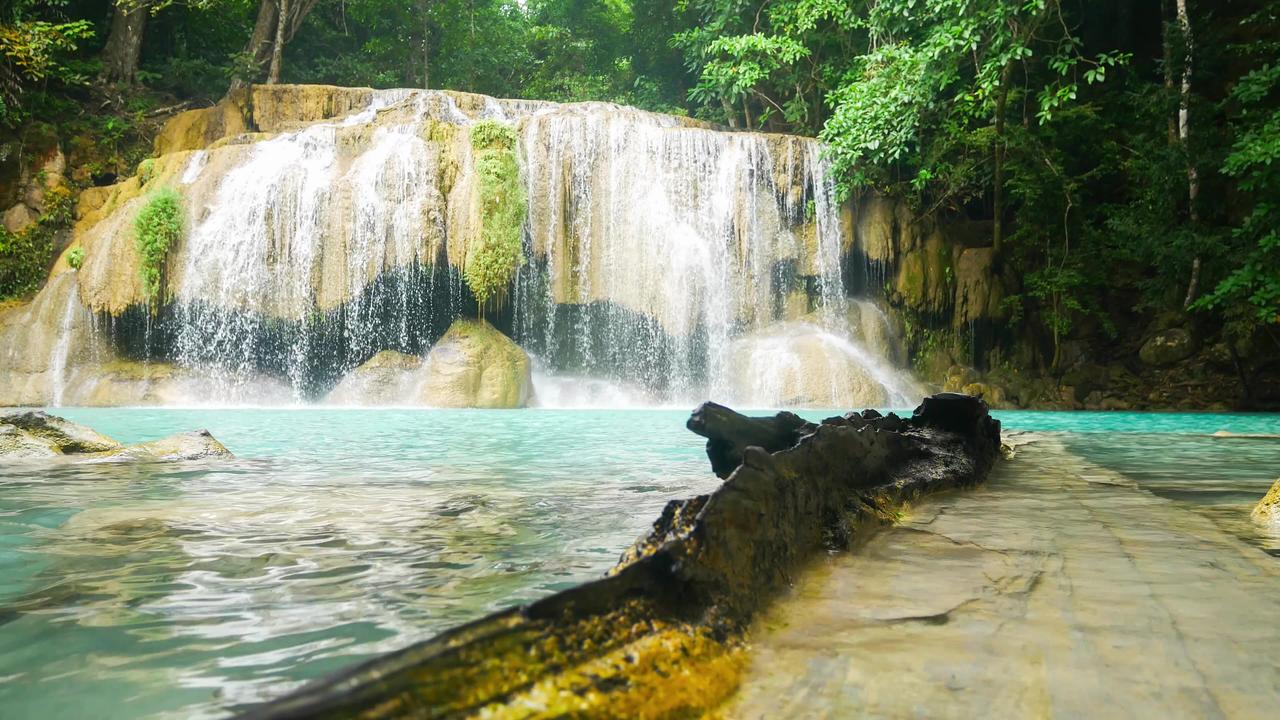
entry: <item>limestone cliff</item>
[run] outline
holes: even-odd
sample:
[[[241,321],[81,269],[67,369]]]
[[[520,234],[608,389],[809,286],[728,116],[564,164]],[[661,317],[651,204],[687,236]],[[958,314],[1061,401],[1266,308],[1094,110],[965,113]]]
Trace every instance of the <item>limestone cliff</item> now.
[[[896,381],[900,333],[871,323],[846,279],[855,248],[855,208],[839,199],[818,142],[801,137],[723,131],[703,122],[600,103],[561,104],[492,98],[455,92],[275,85],[237,90],[216,106],[180,113],[156,136],[156,157],[141,164],[134,176],[81,194],[72,242],[76,262],[60,261],[47,288],[21,317],[40,317],[40,330],[11,330],[46,338],[0,368],[9,391],[0,403],[162,401],[177,387],[219,386],[213,397],[277,395],[261,383],[284,383],[286,398],[316,398],[328,392],[346,372],[385,350],[424,357],[455,319],[481,314],[469,284],[478,264],[493,260],[478,248],[490,230],[481,202],[525,202],[518,261],[489,312],[493,324],[551,370],[641,385],[656,401],[711,396],[751,402],[903,402],[910,384]],[[482,158],[470,132],[483,120],[510,129],[520,192],[483,186]],[[786,332],[802,334],[794,368],[757,381],[735,371],[759,349],[749,341],[799,319]],[[161,190],[177,192],[182,234],[169,246],[140,252],[138,219]],[[77,363],[119,368],[125,377],[107,392],[75,385]],[[75,347],[55,377],[48,372],[55,346]],[[67,334],[81,325],[91,326],[90,338]],[[815,391],[816,377],[839,379]]]

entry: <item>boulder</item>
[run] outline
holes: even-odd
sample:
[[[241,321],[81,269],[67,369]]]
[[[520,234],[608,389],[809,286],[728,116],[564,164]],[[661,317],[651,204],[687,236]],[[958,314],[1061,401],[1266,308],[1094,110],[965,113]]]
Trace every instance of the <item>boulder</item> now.
[[[326,397],[327,403],[353,405],[388,405],[403,404],[414,381],[414,372],[420,368],[424,359],[392,350],[383,350],[356,368],[347,373]]]
[[[515,343],[483,320],[460,319],[456,321],[430,351],[423,366],[419,397],[424,404],[437,407],[515,408],[527,406],[532,394],[531,366],[529,356]]]
[[[206,430],[179,433],[157,440],[117,448],[96,456],[104,460],[119,461],[187,461],[214,458],[234,458],[233,454]]]
[[[87,427],[41,411],[29,411],[0,416],[0,425],[9,429],[9,438],[18,433],[26,437],[21,440],[12,440],[28,450],[28,457],[37,446],[43,446],[47,451],[35,454],[51,455],[94,453],[114,450],[120,447],[120,443]],[[3,449],[0,454],[7,454]]]
[[[740,404],[759,407],[836,407],[844,405],[884,405],[888,400],[887,388],[873,375],[872,366],[879,359],[848,339],[812,323],[795,322],[779,324],[735,340],[729,350],[733,359],[730,381],[730,393]]]
[[[1182,328],[1169,328],[1158,332],[1145,342],[1141,348],[1139,354],[1141,360],[1148,365],[1159,366],[1171,365],[1190,357],[1195,351],[1194,341],[1190,332]]]
[[[1268,492],[1252,510],[1251,516],[1255,521],[1269,526],[1280,531],[1280,479],[1277,479]]]
[[[91,461],[175,461],[234,457],[230,451],[205,430],[181,433],[158,440],[130,445],[124,445],[87,427],[41,411],[31,411],[0,416],[0,459],[25,459],[70,456]]]
[[[22,203],[18,203],[3,213],[3,223],[5,230],[11,233],[17,233],[22,231],[34,224],[37,219],[37,214],[26,205]]]

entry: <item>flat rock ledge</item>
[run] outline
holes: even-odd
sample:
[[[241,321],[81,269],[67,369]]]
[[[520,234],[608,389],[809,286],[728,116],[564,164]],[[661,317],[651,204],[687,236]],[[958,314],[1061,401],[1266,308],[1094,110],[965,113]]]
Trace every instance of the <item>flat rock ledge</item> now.
[[[712,464],[728,478],[714,493],[668,503],[649,534],[639,540],[607,575],[524,606],[510,608],[310,684],[277,701],[249,708],[241,720],[301,718],[357,718],[695,717],[714,710],[735,692],[746,664],[745,635],[751,617],[788,586],[812,556],[824,550],[847,549],[896,518],[902,505],[927,492],[972,486],[985,478],[1000,452],[1000,427],[979,398],[943,393],[926,399],[909,420],[868,410],[811,424],[785,412],[773,418],[747,418],[721,406],[707,403],[694,412],[689,428],[707,437]],[[724,472],[736,455],[737,467]]]
[[[96,461],[112,462],[183,461],[211,458],[233,458],[233,454],[206,430],[180,433],[154,441],[125,445],[90,428],[42,411],[28,411],[0,416],[0,461],[13,460],[65,458],[91,462]]]

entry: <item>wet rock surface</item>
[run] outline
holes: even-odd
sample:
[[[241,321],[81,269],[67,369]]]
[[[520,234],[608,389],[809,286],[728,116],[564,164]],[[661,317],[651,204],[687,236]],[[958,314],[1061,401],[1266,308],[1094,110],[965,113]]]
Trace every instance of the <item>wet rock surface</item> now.
[[[234,457],[230,451],[205,430],[180,433],[154,441],[125,445],[90,428],[42,411],[29,411],[0,415],[0,460],[69,457],[90,461],[174,461]]]
[[[738,695],[721,713],[725,718],[823,717],[1058,717],[1267,718],[1280,703],[1280,564],[1257,548],[1241,542],[1210,519],[1143,490],[1131,480],[1071,454],[1050,436],[1022,443],[976,492],[939,495],[913,503],[900,524],[878,534],[855,552],[826,557],[753,624],[751,660]]]
[[[744,668],[743,633],[753,615],[791,583],[806,561],[824,549],[847,548],[896,516],[902,504],[930,491],[970,486],[985,478],[999,450],[999,426],[978,398],[950,396],[920,407],[910,420],[867,413],[814,425],[791,446],[770,452],[744,439],[770,427],[720,407],[700,407],[690,425],[721,428],[718,435],[741,449],[742,462],[715,493],[669,503],[649,534],[638,541],[606,577],[555,594],[530,605],[508,609],[314,683],[285,698],[249,710],[243,718],[323,718],[615,716],[698,716],[717,707],[737,689]],[[953,431],[955,417],[976,417],[969,427]]]

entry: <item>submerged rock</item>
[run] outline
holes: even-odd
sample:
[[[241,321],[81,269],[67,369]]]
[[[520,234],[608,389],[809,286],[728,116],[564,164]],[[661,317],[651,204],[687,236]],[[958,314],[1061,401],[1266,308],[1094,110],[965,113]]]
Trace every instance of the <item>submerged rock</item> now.
[[[206,430],[179,433],[162,439],[130,445],[125,445],[90,428],[41,411],[0,415],[0,459],[51,458],[65,456],[94,461],[174,461],[213,458],[230,458],[235,456]]]
[[[742,676],[744,632],[753,615],[788,587],[814,553],[847,547],[872,529],[897,518],[902,504],[926,492],[973,485],[985,478],[1000,449],[999,425],[978,398],[953,395],[931,398],[908,420],[869,413],[803,425],[794,443],[783,437],[774,453],[751,444],[760,434],[773,438],[779,421],[745,418],[724,407],[703,405],[690,420],[691,427],[718,427],[727,443],[743,448],[741,462],[714,493],[668,503],[649,534],[637,541],[607,576],[557,593],[526,606],[510,608],[311,684],[286,697],[249,711],[242,720],[281,720],[285,718],[538,717],[696,717],[713,710],[734,692]],[[789,433],[795,423],[784,418],[781,429]]]
[[[520,347],[484,320],[456,320],[426,356],[420,391],[420,400],[430,406],[453,408],[517,408],[527,406],[532,394],[530,358]]]
[[[158,440],[120,447],[96,456],[106,460],[166,461],[181,461],[211,458],[233,458],[233,454],[206,430],[182,432]]]
[[[1252,510],[1251,517],[1256,521],[1270,526],[1280,531],[1280,479],[1277,479],[1268,492]]]

